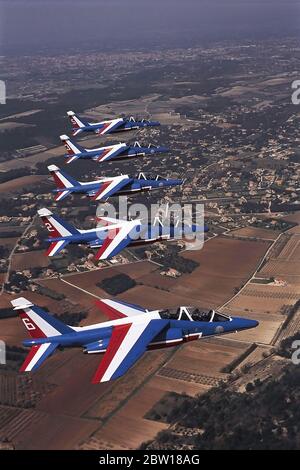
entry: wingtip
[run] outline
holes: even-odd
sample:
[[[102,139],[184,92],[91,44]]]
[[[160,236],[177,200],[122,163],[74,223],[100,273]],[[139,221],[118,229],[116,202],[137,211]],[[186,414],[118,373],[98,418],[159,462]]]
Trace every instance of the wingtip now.
[[[47,167],[50,172],[53,171],[57,171],[60,169],[55,165],[50,165]]]
[[[14,310],[17,310],[29,307],[33,305],[30,301],[23,297],[19,297],[19,298],[11,300],[11,303],[14,308]]]
[[[38,215],[42,217],[47,216],[51,216],[52,214],[52,213],[49,209],[45,208],[41,208],[43,209],[40,209],[37,211]]]

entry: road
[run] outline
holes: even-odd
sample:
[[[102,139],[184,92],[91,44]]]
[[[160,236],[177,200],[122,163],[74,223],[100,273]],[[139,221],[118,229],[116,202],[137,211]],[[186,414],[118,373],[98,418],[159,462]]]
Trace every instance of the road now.
[[[4,281],[2,284],[0,292],[0,296],[3,294],[4,290],[4,286],[9,280],[10,273],[11,269],[12,259],[18,246],[20,241],[32,227],[34,224],[36,216],[34,216],[31,222],[28,226],[25,227],[25,229],[18,239],[17,239],[15,244],[8,258],[9,264],[8,263],[8,268],[6,273]]]

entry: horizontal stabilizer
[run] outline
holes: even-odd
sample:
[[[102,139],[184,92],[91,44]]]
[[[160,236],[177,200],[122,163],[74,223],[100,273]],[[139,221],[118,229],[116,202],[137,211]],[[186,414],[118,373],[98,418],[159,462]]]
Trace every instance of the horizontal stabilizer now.
[[[56,195],[54,199],[56,200],[54,201],[61,201],[65,199],[72,191],[68,190],[64,190],[60,191],[57,191]]]
[[[51,257],[56,255],[60,252],[68,245],[69,241],[61,240],[60,241],[54,242],[51,243],[46,253],[47,256]]]
[[[81,133],[82,131],[82,129],[78,128],[80,129],[73,129],[73,132],[72,133],[74,137]]]
[[[69,164],[75,161],[80,158],[80,155],[73,155],[69,156],[69,154],[67,157],[66,164]]]
[[[57,347],[59,343],[44,343],[44,344],[32,346],[29,353],[20,369],[20,372],[36,370],[54,351]]]

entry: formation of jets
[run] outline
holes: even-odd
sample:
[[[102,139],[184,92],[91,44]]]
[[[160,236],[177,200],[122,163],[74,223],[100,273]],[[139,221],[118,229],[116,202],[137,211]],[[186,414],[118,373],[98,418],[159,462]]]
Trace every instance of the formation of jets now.
[[[23,341],[23,345],[31,348],[29,353],[21,367],[21,371],[31,371],[36,369],[59,347],[82,347],[84,352],[88,354],[100,353],[104,355],[92,379],[92,383],[96,384],[109,381],[123,376],[142,356],[148,350],[178,345],[185,342],[218,335],[235,332],[256,327],[259,322],[243,318],[231,317],[215,311],[203,312],[197,308],[182,306],[175,309],[150,311],[138,306],[115,300],[103,299],[97,301],[97,305],[110,321],[82,327],[73,327],[67,325],[24,298],[19,298],[11,302],[14,308],[19,314],[32,339]]]
[[[107,322],[81,327],[69,326],[24,298],[19,298],[11,302],[13,307],[18,313],[32,339],[23,341],[23,345],[31,348],[20,371],[34,371],[59,347],[82,347],[86,354],[102,353],[104,356],[91,382],[100,383],[121,377],[138,361],[147,350],[177,345],[189,341],[238,331],[256,327],[259,322],[248,319],[228,316],[216,311],[203,312],[194,307],[181,306],[177,308],[151,311],[138,306],[115,300],[103,299],[97,301],[98,306],[108,318]],[[180,226],[144,223],[140,220],[124,220],[106,217],[97,218],[102,224],[94,229],[86,230],[78,229],[44,207],[37,212],[50,234],[47,240],[50,244],[47,255],[52,257],[58,254],[69,244],[86,245],[97,250],[95,257],[98,260],[107,260],[118,254],[127,247],[160,241],[168,241],[208,231],[207,227],[201,227],[194,224]],[[160,177],[148,178],[141,172],[136,179],[126,175],[100,178],[96,181],[79,182],[55,165],[50,165],[48,169],[55,182],[55,201],[61,201],[71,194],[84,194],[96,201],[105,202],[109,197],[180,185],[184,182],[178,179],[168,179]],[[67,164],[79,159],[90,159],[101,162],[117,159],[130,158],[169,151],[165,147],[141,146],[137,141],[133,146],[124,143],[91,149],[85,149],[67,136],[62,134],[61,138],[67,149]],[[121,118],[92,123],[80,118],[73,112],[69,110],[68,115],[71,121],[74,136],[82,132],[92,132],[101,135],[159,125],[156,121],[128,119]]]
[[[124,220],[108,218],[102,218],[101,222],[106,225],[87,230],[82,230],[63,220],[46,208],[42,208],[38,213],[49,233],[47,240],[50,244],[47,255],[51,257],[57,255],[70,244],[84,245],[98,249],[95,260],[105,260],[113,257],[129,246],[142,245],[159,241],[164,241],[183,239],[198,232],[207,231],[207,228],[194,225],[180,227],[145,224],[140,220]],[[136,179],[125,175],[100,178],[96,181],[80,182],[55,165],[50,165],[48,169],[55,182],[56,187],[53,191],[55,195],[55,201],[61,201],[71,194],[84,194],[95,201],[106,202],[110,197],[177,186],[183,184],[182,180],[165,178],[158,176],[149,179],[141,172]],[[66,135],[61,135],[60,138],[67,150],[67,164],[80,159],[90,159],[101,162],[117,159],[125,159],[165,152],[170,150],[163,146],[141,146],[137,141],[132,145],[123,143],[91,149],[84,148]],[[158,122],[145,120],[137,121],[133,118],[125,119],[121,118],[110,121],[105,121],[98,123],[90,123],[80,118],[72,111],[67,113],[70,118],[73,128],[87,131],[92,130],[102,135],[123,130],[133,130],[138,128],[159,125]]]

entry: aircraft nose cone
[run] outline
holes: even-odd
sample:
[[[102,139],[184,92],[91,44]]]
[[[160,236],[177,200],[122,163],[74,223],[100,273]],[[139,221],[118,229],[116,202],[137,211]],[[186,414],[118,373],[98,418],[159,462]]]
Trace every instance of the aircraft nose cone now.
[[[182,185],[183,184],[183,180],[178,180],[180,179],[176,180],[177,179],[173,180],[171,184],[174,186],[178,185]]]
[[[239,328],[244,329],[249,329],[257,327],[259,324],[259,322],[255,320],[249,319],[239,319]]]
[[[258,326],[259,324],[260,323],[256,320],[248,320],[249,326],[249,328],[254,328]]]

